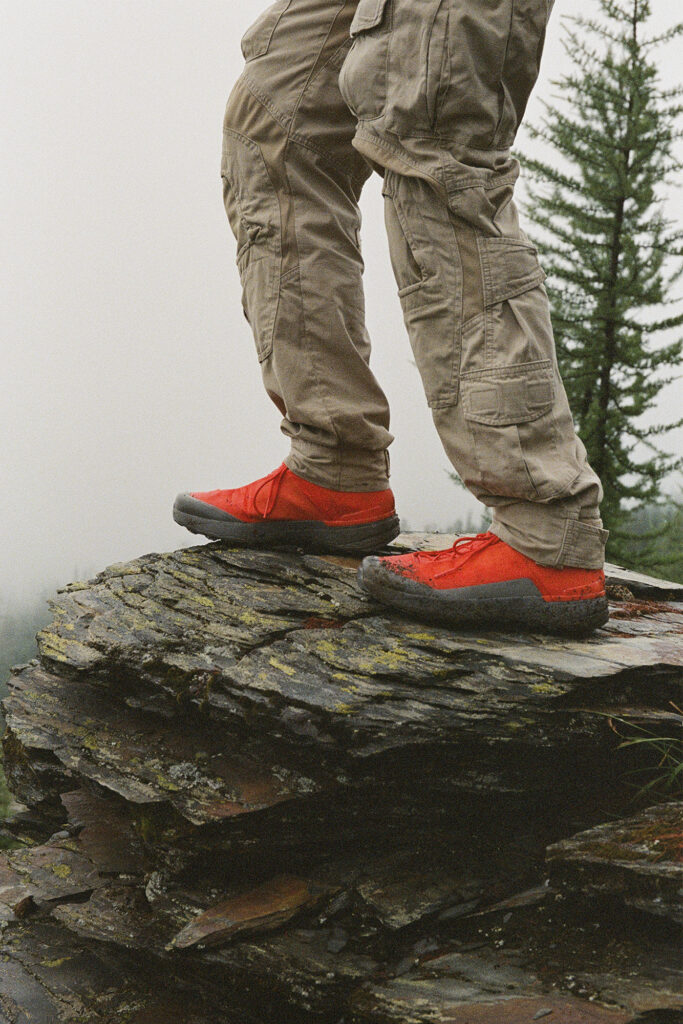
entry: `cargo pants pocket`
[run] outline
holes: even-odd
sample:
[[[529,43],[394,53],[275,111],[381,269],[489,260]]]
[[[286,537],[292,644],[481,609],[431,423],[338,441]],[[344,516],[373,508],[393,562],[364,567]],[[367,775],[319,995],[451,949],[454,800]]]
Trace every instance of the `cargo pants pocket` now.
[[[237,241],[237,263],[242,286],[242,300],[244,312],[254,334],[259,361],[263,362],[272,352],[274,327],[278,306],[282,259],[280,207],[259,145],[231,128],[224,128],[223,139],[222,172],[224,202],[230,224]]]
[[[555,454],[555,429],[552,418],[554,400],[553,369],[549,360],[479,371],[463,376],[461,382],[461,394],[464,415],[472,438],[473,461],[477,468],[477,486],[492,495],[522,500],[535,500],[552,497],[553,491],[547,472],[537,473],[540,456],[552,461]]]
[[[267,53],[274,33],[280,20],[290,5],[291,0],[278,0],[263,12],[247,31],[241,41],[241,48],[244,59],[248,62]]]
[[[470,433],[478,486],[490,494],[520,500],[549,501],[564,493],[579,473],[574,426],[556,363],[546,294],[541,285],[545,275],[538,262],[535,249],[523,238],[477,235],[482,275],[484,311],[464,326],[461,389],[464,418]]]
[[[345,103],[357,119],[366,121],[381,117],[386,107],[389,52],[392,16],[391,0],[360,0],[350,28],[350,34],[353,42],[340,71],[339,88]]]

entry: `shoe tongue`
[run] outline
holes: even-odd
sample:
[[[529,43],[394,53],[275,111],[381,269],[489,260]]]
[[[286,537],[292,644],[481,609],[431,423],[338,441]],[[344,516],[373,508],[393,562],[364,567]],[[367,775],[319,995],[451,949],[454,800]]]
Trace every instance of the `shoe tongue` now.
[[[456,539],[453,546],[454,548],[465,547],[479,547],[490,544],[495,540],[498,540],[497,536],[489,532],[468,536],[463,536]]]
[[[492,542],[492,538],[498,539],[495,535],[489,534],[481,534],[474,536],[464,536],[456,538],[451,547],[434,551],[427,550],[419,553],[420,557],[436,561],[443,560],[452,562],[454,557],[461,556],[468,556],[476,551]]]
[[[466,536],[456,539],[453,548],[454,554],[468,557],[480,550],[494,543],[499,541],[499,537],[489,532],[473,536]]]

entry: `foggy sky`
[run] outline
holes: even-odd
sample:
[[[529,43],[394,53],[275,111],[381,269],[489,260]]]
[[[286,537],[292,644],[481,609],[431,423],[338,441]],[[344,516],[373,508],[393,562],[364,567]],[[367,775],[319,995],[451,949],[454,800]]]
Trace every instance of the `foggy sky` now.
[[[2,339],[0,604],[120,560],[197,541],[170,519],[175,492],[240,485],[275,468],[287,452],[277,411],[263,393],[251,334],[242,314],[233,243],[222,205],[219,174],[222,114],[228,93],[242,66],[238,39],[266,4],[260,0],[4,0],[0,46],[1,120]],[[448,479],[448,465],[431,422],[403,326],[385,240],[379,178],[374,175],[363,196],[368,324],[374,345],[373,367],[388,395],[393,412],[392,481],[399,513],[414,527],[447,527],[456,518],[477,510],[477,503]],[[584,0],[556,0],[540,81],[526,117],[538,122],[540,97],[549,97],[548,80],[567,68],[560,43],[562,14],[593,7]],[[654,0],[656,27],[669,25],[671,4]],[[670,388],[659,415],[671,420],[680,414]],[[664,78],[672,85],[679,70],[671,47],[664,65]],[[667,207],[680,220],[683,206],[678,192]],[[517,147],[531,149],[522,129]]]

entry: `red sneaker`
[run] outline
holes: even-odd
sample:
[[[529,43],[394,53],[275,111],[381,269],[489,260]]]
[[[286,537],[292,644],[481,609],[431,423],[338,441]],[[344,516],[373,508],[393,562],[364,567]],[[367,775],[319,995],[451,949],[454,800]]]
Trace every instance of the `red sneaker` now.
[[[535,631],[586,633],[604,624],[609,619],[603,570],[546,567],[519,553],[491,532],[475,536],[459,538],[448,550],[419,552],[396,557],[370,557],[363,560],[359,573],[361,583],[372,596],[418,618],[454,625],[469,623],[497,627],[502,624],[515,624]]]
[[[324,488],[298,477],[284,464],[267,476],[237,489],[177,495],[173,512],[174,520],[192,532],[246,547],[290,547],[316,551],[365,554],[382,548],[398,535],[400,527],[391,490],[368,492],[343,492]]]

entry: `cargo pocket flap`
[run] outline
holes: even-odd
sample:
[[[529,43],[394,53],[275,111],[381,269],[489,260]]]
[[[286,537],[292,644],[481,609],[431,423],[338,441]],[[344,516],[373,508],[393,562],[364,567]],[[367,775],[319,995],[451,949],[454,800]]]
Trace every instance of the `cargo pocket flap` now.
[[[278,0],[262,13],[248,30],[241,41],[241,49],[244,59],[248,62],[258,57],[263,56],[268,52],[272,38],[280,20],[290,5],[291,0]]]
[[[542,283],[546,276],[538,261],[537,250],[531,245],[518,238],[501,237],[478,237],[484,279],[485,295],[485,305],[490,306],[520,294]]]
[[[551,410],[554,399],[553,379],[540,379],[529,381],[526,377],[519,376],[507,379],[487,380],[462,380],[462,396],[466,418],[471,421],[491,426],[503,426],[533,421]]]
[[[350,27],[350,34],[352,38],[359,34],[370,30],[380,25],[383,20],[385,9],[389,0],[360,0],[355,14]]]

